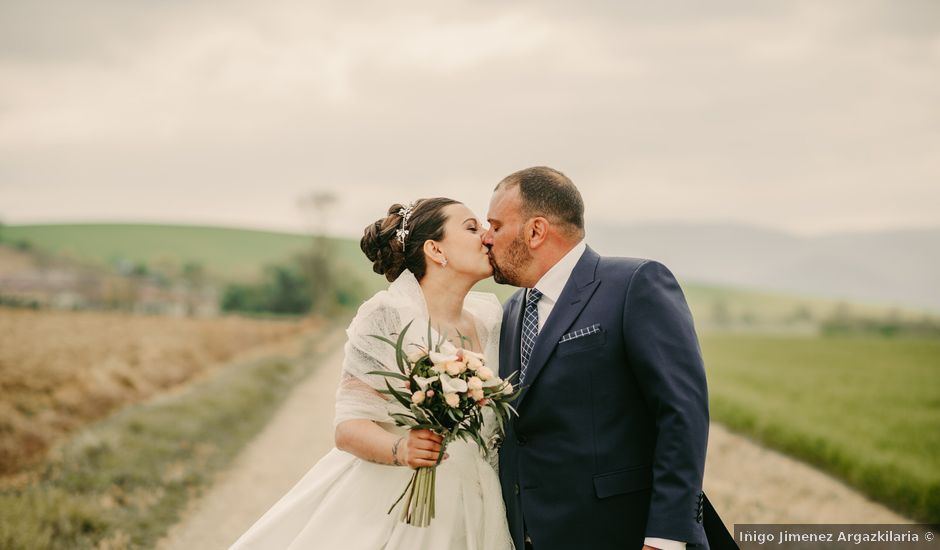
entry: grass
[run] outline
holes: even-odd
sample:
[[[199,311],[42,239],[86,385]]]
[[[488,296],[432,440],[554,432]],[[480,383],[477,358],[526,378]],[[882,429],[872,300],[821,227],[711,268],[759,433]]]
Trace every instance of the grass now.
[[[8,476],[42,461],[48,448],[68,434],[123,407],[187,384],[243,353],[261,354],[259,347],[291,341],[323,324],[322,319],[266,320],[230,316],[215,318],[182,318],[134,315],[120,312],[18,310],[0,307],[0,398],[0,476]]]
[[[940,519],[940,340],[863,337],[806,337],[759,335],[706,334],[701,340],[708,371],[712,418],[783,452],[802,459],[846,481],[874,499],[916,519],[935,523]]]
[[[0,491],[0,548],[12,550],[69,549],[113,549],[149,547],[175,522],[186,501],[210,485],[212,474],[227,465],[248,440],[263,428],[282,400],[297,383],[313,371],[321,352],[314,339],[321,341],[326,337],[322,332],[305,340],[305,351],[296,357],[271,357],[230,365],[211,377],[188,386],[184,391],[127,407],[117,413],[82,430],[66,444],[52,453],[42,472],[40,480],[24,487]]]

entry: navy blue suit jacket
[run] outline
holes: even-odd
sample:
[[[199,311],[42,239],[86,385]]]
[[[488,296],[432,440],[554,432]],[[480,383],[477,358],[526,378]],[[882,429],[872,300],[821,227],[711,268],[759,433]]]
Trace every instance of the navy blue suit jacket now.
[[[536,550],[602,549],[641,549],[645,537],[658,537],[709,548],[702,525],[703,492],[702,487],[709,418],[705,372],[698,341],[685,297],[671,272],[663,264],[647,259],[602,257],[588,247],[578,262],[535,343],[521,396],[515,404],[520,416],[510,420],[500,452],[500,476],[511,534],[517,548],[524,549],[523,536],[527,530]],[[519,290],[505,303],[500,346],[500,374],[504,377],[520,369],[520,344],[524,289]],[[599,324],[598,332],[559,343],[564,335]]]

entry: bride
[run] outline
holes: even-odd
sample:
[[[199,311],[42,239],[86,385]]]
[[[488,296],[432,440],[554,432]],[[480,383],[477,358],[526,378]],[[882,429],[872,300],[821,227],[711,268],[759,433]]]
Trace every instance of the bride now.
[[[335,404],[335,446],[233,544],[230,550],[373,549],[418,549],[489,550],[512,549],[495,464],[495,451],[488,461],[475,445],[459,439],[448,444],[436,476],[436,516],[428,527],[414,527],[399,521],[401,502],[389,515],[388,510],[409,483],[413,468],[434,466],[441,452],[441,437],[427,430],[409,430],[395,425],[388,413],[401,406],[376,391],[385,388],[385,377],[366,373],[396,368],[393,348],[369,335],[396,335],[407,323],[413,322],[405,342],[424,344],[429,319],[436,336],[446,336],[454,345],[482,352],[493,371],[498,372],[498,343],[501,307],[495,296],[469,290],[492,273],[480,222],[464,204],[445,198],[429,198],[408,206],[392,205],[387,216],[366,227],[360,245],[376,271],[392,283],[363,304],[347,330],[344,361]],[[490,414],[485,423],[486,440],[497,430],[495,415]]]

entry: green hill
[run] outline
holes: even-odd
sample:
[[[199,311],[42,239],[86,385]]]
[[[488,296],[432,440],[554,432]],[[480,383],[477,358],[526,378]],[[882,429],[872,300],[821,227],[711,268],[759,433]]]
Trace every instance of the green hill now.
[[[84,261],[113,266],[119,261],[144,262],[151,266],[167,265],[180,266],[187,262],[200,262],[212,278],[219,282],[250,281],[258,279],[265,265],[283,261],[311,244],[311,237],[302,234],[237,228],[147,224],[52,224],[4,226],[2,237],[7,242],[27,241],[34,247]],[[744,325],[787,325],[811,323],[831,314],[838,307],[846,308],[834,299],[794,296],[782,293],[699,284],[683,280],[683,286],[698,323],[706,329],[718,323]],[[371,266],[360,250],[356,238],[328,238],[337,260],[358,275],[367,291],[371,293],[386,286],[385,279],[371,272]],[[490,281],[480,283],[478,289],[495,293],[503,300],[515,290]],[[889,313],[887,307],[852,304],[852,313],[877,316]]]
[[[41,249],[78,259],[111,265],[120,260],[151,263],[167,262],[182,264],[189,261],[201,262],[212,276],[223,281],[246,281],[258,277],[264,264],[280,261],[301,250],[310,242],[310,237],[298,234],[232,228],[137,224],[64,224],[7,226],[3,231],[3,240],[15,242],[24,240]],[[347,247],[338,247],[345,253]]]

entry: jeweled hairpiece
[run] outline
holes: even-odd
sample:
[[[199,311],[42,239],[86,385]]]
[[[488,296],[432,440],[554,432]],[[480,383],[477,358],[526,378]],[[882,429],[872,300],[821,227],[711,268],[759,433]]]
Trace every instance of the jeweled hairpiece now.
[[[398,213],[402,216],[402,227],[396,230],[396,236],[404,248],[405,239],[409,232],[406,228],[407,223],[417,202],[418,201],[412,201],[408,206],[400,209]]]

